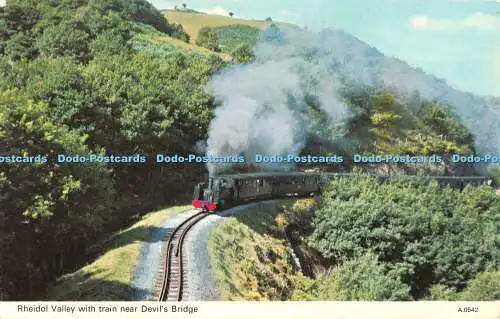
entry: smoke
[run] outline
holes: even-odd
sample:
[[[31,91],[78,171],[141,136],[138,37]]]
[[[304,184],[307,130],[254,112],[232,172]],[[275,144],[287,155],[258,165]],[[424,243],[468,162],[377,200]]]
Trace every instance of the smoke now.
[[[451,88],[446,82],[394,58],[385,56],[376,49],[340,30],[328,29],[316,33],[304,30],[271,27],[264,34],[254,49],[255,60],[252,64],[228,68],[212,78],[207,91],[216,98],[220,105],[215,111],[215,118],[210,125],[206,151],[209,155],[232,155],[245,154],[247,162],[252,162],[255,154],[299,154],[305,145],[307,138],[324,132],[318,126],[317,115],[310,106],[328,117],[328,124],[341,128],[350,115],[340,93],[345,86],[354,84],[388,88],[404,101],[417,91],[422,99],[435,100],[452,105],[457,116],[477,138],[476,148],[480,151],[500,151],[498,143],[500,109],[496,106],[500,100],[485,98]],[[221,167],[212,166],[208,168],[212,174]],[[339,143],[347,143],[340,135]]]
[[[206,152],[211,155],[232,155],[245,154],[247,162],[252,162],[256,154],[298,154],[305,144],[307,138],[315,132],[313,113],[310,108],[311,101],[326,115],[331,123],[340,123],[347,118],[347,109],[339,95],[342,80],[330,67],[332,60],[332,50],[326,50],[317,39],[310,39],[310,33],[304,31],[290,30],[283,32],[272,34],[264,34],[263,39],[255,48],[255,62],[251,64],[227,69],[212,78],[207,90],[222,104],[215,111],[215,117],[210,126]],[[212,172],[218,168],[213,166],[209,168]],[[274,168],[286,168],[282,164]]]

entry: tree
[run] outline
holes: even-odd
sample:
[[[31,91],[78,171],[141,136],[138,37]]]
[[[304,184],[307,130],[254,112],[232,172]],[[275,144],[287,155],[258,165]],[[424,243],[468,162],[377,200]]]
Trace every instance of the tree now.
[[[24,58],[28,59],[32,59],[37,56],[37,52],[33,45],[33,39],[29,36],[22,32],[18,32],[8,40],[5,46],[5,55],[9,57],[13,60],[19,60]]]
[[[187,4],[186,3],[182,3],[183,8],[186,9],[187,8]]]
[[[217,55],[204,56],[171,46],[131,37],[139,29],[148,35],[157,36],[159,30],[182,38],[185,34],[181,25],[170,24],[144,0],[74,0],[53,1],[13,0],[12,4],[36,3],[36,10],[10,6],[8,15],[0,8],[0,138],[0,155],[23,154],[48,156],[48,162],[39,164],[16,164],[0,163],[0,298],[24,299],[31,298],[62,273],[81,266],[85,248],[128,223],[130,216],[146,212],[185,191],[180,185],[191,186],[184,182],[197,167],[179,171],[168,167],[157,168],[149,163],[142,165],[117,165],[104,163],[56,165],[53,157],[58,154],[72,155],[94,153],[99,155],[144,153],[153,154],[160,151],[189,152],[197,141],[204,139],[213,115],[214,100],[204,89],[212,74],[226,63]],[[141,22],[157,28],[137,24],[130,20]]]
[[[165,18],[150,2],[142,0],[129,0],[121,2],[123,7],[122,12],[126,17],[138,22],[147,24],[151,25],[161,32],[170,33],[170,27],[168,22]]]
[[[268,17],[264,20],[269,22],[273,21],[271,17]]]
[[[179,39],[185,41],[183,42],[189,43],[190,39],[190,35],[184,31],[183,25],[181,24],[176,24],[174,23],[170,25],[171,29],[171,36]]]
[[[430,182],[423,180],[394,180],[379,186],[374,178],[363,176],[334,180],[324,195],[322,207],[316,211],[314,221],[314,230],[309,237],[310,243],[326,257],[336,261],[353,259],[371,252],[375,253],[391,272],[397,273],[402,282],[411,287],[411,296],[416,299],[423,298],[433,285],[440,284],[457,291],[463,290],[469,281],[473,279],[481,272],[496,268],[500,252],[495,249],[497,228],[496,224],[500,215],[500,198],[487,186],[476,187],[468,186],[462,192],[439,186],[437,182]]]
[[[95,235],[101,231],[105,221],[109,219],[111,204],[114,196],[109,174],[104,165],[58,165],[52,157],[56,154],[84,154],[90,152],[84,143],[86,135],[53,121],[45,103],[35,102],[16,90],[0,91],[0,147],[9,154],[18,155],[45,156],[47,161],[36,163],[4,163],[0,177],[0,232],[2,245],[1,251],[0,267],[4,271],[0,285],[11,296],[30,296],[41,283],[52,280],[54,275],[64,269],[65,256],[74,254],[76,249],[80,255],[82,246],[89,244]]]
[[[218,35],[213,28],[209,27],[204,27],[199,30],[198,37],[196,41],[196,44],[200,46],[204,47],[215,52],[220,52],[220,48],[219,37]]]
[[[277,25],[273,23],[261,33],[261,41],[277,44],[282,44],[285,40],[285,36],[283,32],[281,31]]]
[[[70,56],[75,57],[79,62],[86,63],[89,59],[89,49],[88,45],[90,41],[90,35],[84,30],[77,28],[71,23],[67,22],[47,28],[38,39],[36,45],[41,55],[50,57],[65,56]]]
[[[232,18],[234,15],[234,13],[233,12],[229,12],[229,16]]]
[[[481,273],[474,279],[470,281],[467,287],[460,296],[460,300],[473,301],[492,301],[500,299],[500,271],[490,271]]]
[[[231,52],[231,54],[236,61],[236,62],[241,63],[250,63],[254,58],[255,57],[251,48],[249,44],[247,43],[243,43],[239,45]]]
[[[8,29],[17,32],[21,31],[26,32],[31,30],[36,24],[40,20],[41,14],[40,10],[36,8],[27,6],[22,6],[14,4],[4,7],[0,13],[0,19],[7,21]]]
[[[397,301],[404,301],[411,300],[409,293],[409,287],[401,281],[396,274],[387,272],[383,263],[378,262],[376,255],[369,253],[349,261],[331,270],[331,275],[321,277],[315,282],[299,281],[298,285],[291,300],[331,300],[348,301],[352,300],[371,301],[382,301],[386,300]]]

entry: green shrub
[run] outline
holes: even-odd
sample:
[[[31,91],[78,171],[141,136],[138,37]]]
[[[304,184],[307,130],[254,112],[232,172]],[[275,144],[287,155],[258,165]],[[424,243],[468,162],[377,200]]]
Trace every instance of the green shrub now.
[[[441,301],[445,300],[449,300],[453,301],[458,299],[458,295],[455,290],[444,285],[436,284],[438,285],[435,285],[431,286],[427,295],[424,299],[427,300]]]
[[[237,24],[233,25],[217,27],[213,29],[218,35],[222,51],[226,53],[233,53],[239,47],[243,44],[247,44],[248,48],[249,49],[245,48],[245,51],[251,50],[251,49],[257,42],[262,32],[261,30],[255,27],[244,25]]]
[[[329,276],[324,276],[315,282],[310,280],[302,280],[297,283],[297,288],[292,298],[295,300],[305,299],[326,300],[341,300],[345,301],[350,300],[376,301],[385,300],[410,300],[409,291],[409,287],[403,283],[398,277],[391,273],[386,272],[384,265],[378,262],[377,257],[373,254],[367,254],[367,255],[348,261],[341,266],[334,268]]]
[[[500,271],[490,272],[485,272],[481,273],[474,279],[469,283],[467,287],[460,296],[460,300],[477,301],[487,301],[500,300]]]
[[[485,270],[496,267],[499,259],[498,244],[498,232],[500,205],[500,199],[489,186],[466,187],[462,192],[448,188],[442,188],[435,182],[429,182],[422,180],[394,180],[386,184],[378,185],[375,179],[361,175],[353,178],[334,180],[326,191],[324,201],[316,212],[313,220],[314,230],[309,239],[309,244],[322,252],[325,257],[337,260],[351,259],[372,252],[405,283],[411,287],[411,295],[417,299],[424,297],[432,285],[441,284],[459,291],[465,288],[467,282]]]
[[[231,51],[231,54],[236,61],[236,62],[241,63],[249,63],[254,59],[254,55],[250,46],[246,43],[241,43],[243,44],[238,45],[235,49]]]
[[[215,52],[220,52],[220,46],[219,37],[218,35],[212,28],[208,27],[204,27],[199,30],[198,35],[196,42],[197,45],[204,47]]]

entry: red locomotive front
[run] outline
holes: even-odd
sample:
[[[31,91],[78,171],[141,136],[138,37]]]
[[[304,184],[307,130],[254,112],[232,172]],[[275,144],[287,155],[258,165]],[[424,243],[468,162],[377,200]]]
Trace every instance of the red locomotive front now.
[[[192,199],[192,204],[195,208],[199,208],[207,210],[210,212],[214,212],[218,208],[218,204],[214,202],[196,199],[194,199],[193,201]]]

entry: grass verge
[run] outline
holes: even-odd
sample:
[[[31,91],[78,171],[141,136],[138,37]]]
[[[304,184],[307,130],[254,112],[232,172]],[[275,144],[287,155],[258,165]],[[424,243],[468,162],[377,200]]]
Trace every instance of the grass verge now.
[[[72,273],[62,276],[53,287],[49,289],[46,295],[46,300],[75,301],[97,300],[102,301],[118,301],[126,299],[131,292],[131,286],[135,267],[138,261],[142,242],[148,239],[153,229],[161,224],[167,218],[178,214],[193,207],[189,205],[171,207],[147,214],[138,222],[132,226],[113,235],[109,242],[108,249],[98,258],[90,264]]]
[[[290,250],[286,245],[276,219],[281,210],[283,203],[275,204],[264,204],[247,212],[242,213],[230,218],[214,230],[210,235],[208,245],[215,278],[220,288],[222,300],[288,300],[292,294],[294,282],[300,274],[296,273],[293,269]]]

